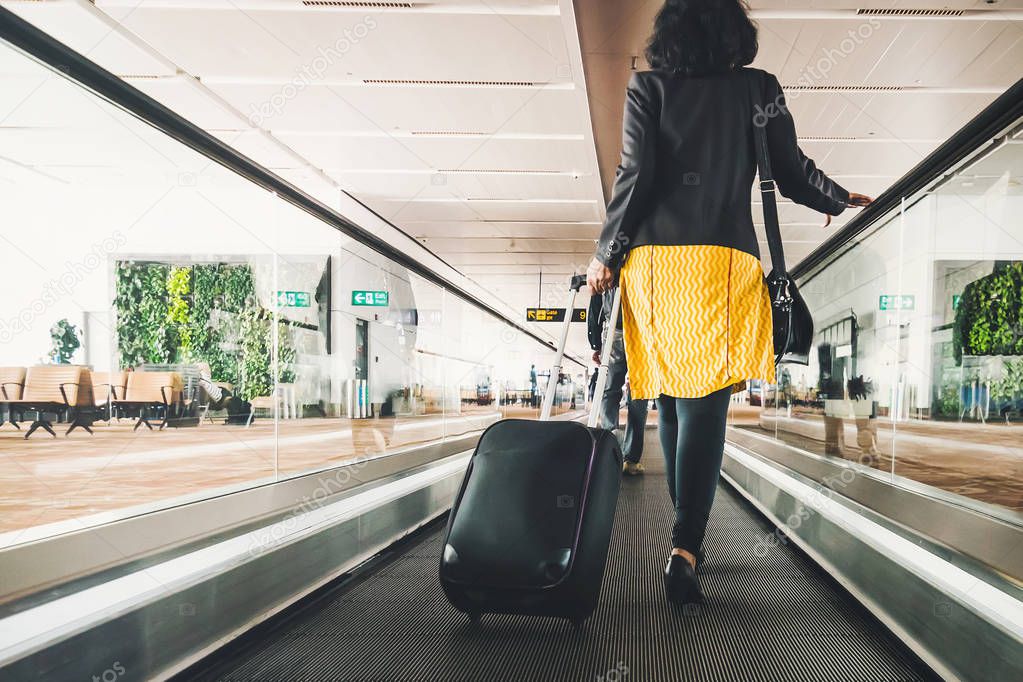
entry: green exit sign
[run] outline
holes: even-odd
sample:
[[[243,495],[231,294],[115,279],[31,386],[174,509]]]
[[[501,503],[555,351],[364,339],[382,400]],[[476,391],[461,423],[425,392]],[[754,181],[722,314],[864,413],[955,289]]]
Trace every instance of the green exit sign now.
[[[352,306],[389,306],[389,293],[386,291],[352,291]]]
[[[879,310],[884,311],[911,310],[915,309],[915,295],[899,295],[887,294],[879,296]]]
[[[310,307],[311,295],[307,292],[283,291],[277,291],[277,303],[278,307],[298,307],[303,308]]]

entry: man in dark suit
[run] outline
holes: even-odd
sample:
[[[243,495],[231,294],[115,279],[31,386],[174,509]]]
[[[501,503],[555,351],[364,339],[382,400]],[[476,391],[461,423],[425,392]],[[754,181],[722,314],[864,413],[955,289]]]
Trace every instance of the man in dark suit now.
[[[619,406],[623,395],[628,371],[624,347],[621,314],[619,315],[613,335],[606,383],[601,408],[601,427],[611,430],[619,429]],[[624,463],[623,472],[628,475],[640,475],[644,469],[640,461],[642,455],[648,406],[648,400],[632,400],[627,397],[627,420],[623,446]],[[613,301],[614,289],[604,293],[591,296],[587,316],[588,340],[594,352],[593,358],[598,364],[604,336]]]

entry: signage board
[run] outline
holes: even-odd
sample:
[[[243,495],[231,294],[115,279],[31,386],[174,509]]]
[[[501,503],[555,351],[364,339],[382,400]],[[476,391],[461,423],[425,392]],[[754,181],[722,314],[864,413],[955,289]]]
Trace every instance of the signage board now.
[[[351,300],[352,306],[389,306],[389,293],[385,291],[353,290]]]
[[[566,308],[526,308],[526,322],[564,322],[566,312]],[[573,314],[572,322],[586,322],[587,309],[583,308],[575,308]]]
[[[277,303],[278,307],[293,307],[306,308],[311,306],[311,296],[309,292],[284,291],[277,291]]]
[[[884,311],[911,310],[915,309],[915,295],[893,294],[884,294],[879,297],[879,310]]]

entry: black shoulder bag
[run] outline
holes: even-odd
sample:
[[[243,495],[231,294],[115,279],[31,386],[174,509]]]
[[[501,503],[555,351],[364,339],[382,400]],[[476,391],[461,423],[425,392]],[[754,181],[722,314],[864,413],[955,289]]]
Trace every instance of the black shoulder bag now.
[[[808,307],[786,269],[776,201],[775,185],[771,171],[766,124],[758,125],[758,118],[754,115],[752,121],[766,235],[772,262],[772,271],[765,277],[772,304],[773,322],[773,343],[777,364],[785,362],[807,365],[814,334],[813,318]],[[762,101],[755,75],[751,73],[748,80],[753,105]]]

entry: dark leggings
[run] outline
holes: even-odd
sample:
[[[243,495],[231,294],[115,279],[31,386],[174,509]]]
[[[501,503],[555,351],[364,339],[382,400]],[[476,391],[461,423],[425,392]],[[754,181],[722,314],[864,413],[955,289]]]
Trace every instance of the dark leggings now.
[[[663,395],[658,398],[659,434],[665,459],[669,492],[675,508],[675,521],[672,533],[673,547],[683,549],[695,554],[702,545],[712,503],[714,499],[722,461],[727,414],[732,388],[728,387],[700,398],[679,398]]]

